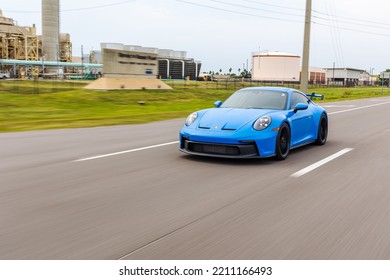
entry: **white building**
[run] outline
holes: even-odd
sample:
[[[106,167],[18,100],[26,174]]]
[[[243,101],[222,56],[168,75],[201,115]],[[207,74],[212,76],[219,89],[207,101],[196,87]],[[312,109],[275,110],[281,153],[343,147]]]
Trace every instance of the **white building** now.
[[[370,85],[374,83],[374,80],[369,73],[365,70],[350,68],[325,68],[326,72],[327,85],[351,86],[366,85]]]
[[[291,54],[279,52],[269,52],[265,53],[252,53],[252,80],[263,81],[271,81],[294,82],[299,82],[300,78],[300,56],[298,55]]]

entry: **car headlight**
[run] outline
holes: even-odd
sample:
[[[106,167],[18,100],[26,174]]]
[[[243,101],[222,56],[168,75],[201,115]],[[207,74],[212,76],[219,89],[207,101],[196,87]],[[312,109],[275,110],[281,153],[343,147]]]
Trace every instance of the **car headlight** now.
[[[254,129],[259,131],[264,129],[268,127],[271,123],[272,120],[271,117],[267,116],[262,116],[264,117],[260,117],[254,124],[253,127]]]
[[[190,114],[187,118],[185,124],[187,126],[189,126],[197,119],[198,115],[195,111],[194,113]]]

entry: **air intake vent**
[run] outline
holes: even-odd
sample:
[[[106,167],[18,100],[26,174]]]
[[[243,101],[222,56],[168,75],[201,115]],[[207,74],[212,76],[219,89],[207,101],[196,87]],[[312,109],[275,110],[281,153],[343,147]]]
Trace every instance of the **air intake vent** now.
[[[207,143],[195,142],[190,141],[183,137],[184,146],[184,150],[186,150],[190,153],[208,155],[217,155],[229,157],[238,157],[236,158],[245,157],[258,157],[259,155],[256,144],[253,141],[247,144],[237,145],[228,145]]]

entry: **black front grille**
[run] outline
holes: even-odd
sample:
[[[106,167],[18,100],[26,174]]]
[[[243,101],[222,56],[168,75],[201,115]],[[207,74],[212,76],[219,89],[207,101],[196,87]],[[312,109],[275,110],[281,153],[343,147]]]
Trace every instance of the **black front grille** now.
[[[198,153],[214,154],[227,155],[240,155],[240,151],[238,147],[233,146],[219,145],[208,144],[194,143],[189,143],[188,146],[188,150]]]
[[[230,145],[216,144],[208,143],[194,142],[184,139],[184,149],[191,153],[209,155],[223,156],[232,157],[258,157],[259,155],[256,144],[253,142],[249,142],[248,144],[236,145]]]

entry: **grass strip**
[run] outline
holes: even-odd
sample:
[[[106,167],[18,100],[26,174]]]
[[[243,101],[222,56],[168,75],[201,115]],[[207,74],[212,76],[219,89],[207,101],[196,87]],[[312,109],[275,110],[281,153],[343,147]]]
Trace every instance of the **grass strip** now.
[[[174,89],[169,91],[161,90],[140,90],[102,91],[84,90],[85,82],[79,82],[15,80],[0,80],[0,132],[8,132],[47,129],[103,126],[108,125],[135,124],[177,118],[184,118],[190,113],[200,109],[213,107],[213,103],[218,100],[224,100],[236,90],[242,87],[260,85],[250,82],[201,82],[171,81],[167,82]],[[310,90],[325,95],[325,102],[385,96],[389,94],[389,90],[378,87],[357,87],[353,88],[314,88]]]

